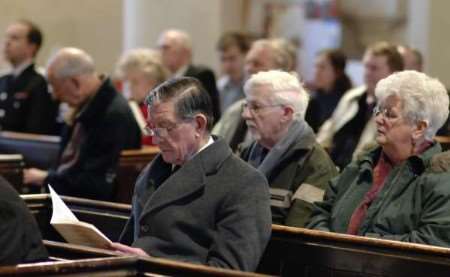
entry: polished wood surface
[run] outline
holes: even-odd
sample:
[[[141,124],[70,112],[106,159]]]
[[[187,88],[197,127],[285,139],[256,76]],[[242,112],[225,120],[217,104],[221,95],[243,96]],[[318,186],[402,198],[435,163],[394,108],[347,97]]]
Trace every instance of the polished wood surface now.
[[[180,276],[221,276],[225,277],[246,276],[250,277],[267,276],[259,274],[210,267],[202,265],[188,263],[159,258],[150,257],[146,258],[140,258],[133,256],[124,256],[112,251],[103,250],[58,242],[44,241],[45,245],[54,261],[20,265],[16,267],[0,267],[0,276],[72,276]]]
[[[425,276],[429,277],[440,276],[450,276],[450,249],[446,248],[363,237],[276,225],[272,225],[272,236],[259,267],[258,272],[266,274],[289,276],[325,277],[344,276]],[[94,224],[112,240],[116,241],[129,215],[131,206],[122,204],[113,203],[69,197],[62,197],[75,214],[84,221]],[[45,239],[63,242],[62,238],[58,236],[49,224],[51,212],[51,203],[48,195],[25,195],[22,196],[30,209],[37,218]]]
[[[131,203],[132,196],[137,178],[142,171],[153,159],[159,152],[159,148],[152,146],[146,146],[141,149],[137,150],[126,150],[122,151],[119,162],[116,181],[117,185],[116,190],[115,197],[114,201],[122,203]]]

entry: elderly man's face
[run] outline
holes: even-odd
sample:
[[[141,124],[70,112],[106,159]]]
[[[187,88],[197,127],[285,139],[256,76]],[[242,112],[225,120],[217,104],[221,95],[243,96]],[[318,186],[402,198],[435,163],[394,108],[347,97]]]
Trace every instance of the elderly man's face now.
[[[13,65],[17,65],[26,60],[32,57],[36,47],[35,45],[28,42],[27,36],[29,29],[26,25],[19,23],[14,23],[8,27],[5,34],[4,45],[4,52],[5,56]]]
[[[165,66],[173,73],[174,73],[182,66],[181,62],[186,54],[186,50],[182,47],[177,39],[173,35],[167,34],[163,34],[160,38],[158,42],[158,47],[161,52],[162,61]]]
[[[165,162],[173,164],[182,165],[192,157],[197,151],[199,146],[194,121],[192,120],[181,120],[176,117],[174,101],[172,99],[171,101],[154,103],[149,109],[148,116],[148,124],[155,132],[154,141],[159,147],[163,158]]]
[[[374,55],[370,53],[366,53],[364,56],[363,61],[365,71],[364,76],[365,83],[369,91],[374,91],[377,83],[382,79],[388,77],[392,72],[388,64],[387,57],[380,55]]]
[[[86,98],[80,91],[80,86],[81,84],[79,79],[75,77],[58,78],[54,76],[54,69],[50,66],[47,70],[47,81],[48,79],[50,89],[52,93],[53,98],[59,101],[67,104],[72,107],[77,107],[81,106],[84,102]]]
[[[269,49],[263,48],[257,48],[253,47],[247,54],[245,61],[245,68],[248,75],[252,75],[261,71],[267,71],[273,69],[277,69],[275,63],[273,55]]]
[[[281,123],[286,120],[285,108],[282,105],[273,103],[271,95],[273,94],[270,86],[256,86],[246,93],[246,105],[244,108],[242,115],[245,120],[249,130],[255,140],[256,140],[265,147],[269,148],[273,147],[284,134],[287,128],[286,124]]]
[[[389,152],[402,151],[410,151],[412,148],[412,133],[414,130],[414,124],[405,119],[402,114],[403,108],[401,99],[394,95],[390,95],[383,102],[379,104],[375,113],[375,120],[377,129],[376,138],[377,143],[385,149],[392,150]]]

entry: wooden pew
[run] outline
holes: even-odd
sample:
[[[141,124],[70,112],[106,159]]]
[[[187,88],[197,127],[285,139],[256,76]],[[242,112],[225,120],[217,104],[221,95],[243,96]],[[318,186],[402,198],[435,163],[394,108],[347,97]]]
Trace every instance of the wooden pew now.
[[[134,186],[137,178],[146,165],[150,163],[153,159],[159,152],[159,148],[157,147],[148,146],[138,150],[126,150],[122,151],[119,161],[116,182],[117,183],[116,192],[115,202],[130,204],[131,203],[132,195],[134,190]]]
[[[419,244],[407,243],[333,233],[276,225],[272,226],[272,237],[259,269],[260,272],[280,274],[284,276],[315,276],[320,277],[343,276],[353,277],[358,276],[425,276],[429,277],[440,276],[450,276],[450,249]]]
[[[434,140],[440,143],[444,151],[449,150],[450,150],[450,136],[436,136],[435,135]]]
[[[113,241],[117,241],[126,222],[127,221],[131,211],[131,205],[117,203],[93,200],[73,197],[61,196],[63,200],[76,216],[80,220],[93,224],[109,238]],[[47,194],[30,194],[28,195],[21,195],[31,212],[35,217],[42,233],[44,239],[55,241],[65,241],[49,223],[52,213],[51,197]]]
[[[56,136],[39,135],[35,134],[22,133],[6,131],[2,131],[0,134],[0,154],[21,154],[24,158],[25,163],[27,167],[35,167],[43,169],[46,169],[56,165],[60,144],[60,137]]]
[[[16,267],[0,267],[0,276],[31,276],[29,275],[49,276],[154,276],[228,276],[232,277],[237,276],[251,277],[266,276],[264,275],[224,269],[216,268],[200,265],[181,262],[159,258],[139,258],[132,256],[121,256],[114,252],[92,248],[79,246],[63,243],[44,241],[45,244],[51,256],[59,261],[20,265]],[[64,260],[65,258],[74,258],[75,256],[76,260]]]
[[[21,193],[25,193],[27,192],[23,186],[23,170],[25,163],[22,155],[18,154],[0,154],[0,175],[4,177],[8,181]]]
[[[337,276],[378,276],[450,276],[450,249],[438,247],[369,238],[275,225],[272,226],[272,236],[259,267],[258,272],[266,274],[289,276],[316,276],[320,277]],[[117,240],[121,230],[127,219],[131,207],[127,205],[68,197],[62,197],[68,205],[81,220],[94,224],[113,240]],[[23,195],[24,199],[37,218],[45,239],[63,241],[61,237],[55,237],[54,231],[49,225],[51,202],[47,195]]]

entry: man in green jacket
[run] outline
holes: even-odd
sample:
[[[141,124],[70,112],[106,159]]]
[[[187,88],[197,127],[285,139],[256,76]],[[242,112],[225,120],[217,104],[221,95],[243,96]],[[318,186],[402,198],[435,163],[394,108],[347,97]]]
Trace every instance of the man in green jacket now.
[[[337,174],[336,168],[326,152],[316,141],[313,131],[305,121],[304,116],[308,100],[308,95],[296,77],[286,72],[274,71],[256,73],[247,82],[244,88],[246,99],[242,115],[255,141],[243,148],[240,154],[241,158],[248,162],[263,173],[268,180],[270,186],[272,215],[273,223],[299,227],[303,227],[311,212],[313,202],[322,200],[324,189],[328,181]]]

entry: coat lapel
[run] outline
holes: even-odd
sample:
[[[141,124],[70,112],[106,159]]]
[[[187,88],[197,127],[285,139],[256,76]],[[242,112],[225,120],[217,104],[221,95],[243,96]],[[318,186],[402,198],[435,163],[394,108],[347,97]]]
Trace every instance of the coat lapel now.
[[[222,163],[231,153],[231,151],[223,140],[219,140],[214,143],[195,156],[194,158],[186,163],[177,171],[161,184],[147,200],[145,204],[140,219],[144,218],[145,216],[178,200],[187,197],[204,188],[208,176],[215,173]]]

